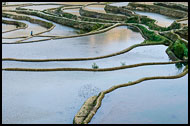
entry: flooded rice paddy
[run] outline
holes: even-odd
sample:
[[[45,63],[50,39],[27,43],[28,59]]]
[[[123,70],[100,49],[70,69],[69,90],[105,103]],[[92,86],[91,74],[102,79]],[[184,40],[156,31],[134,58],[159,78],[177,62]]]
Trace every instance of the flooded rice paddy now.
[[[115,85],[121,84],[137,80],[144,77],[163,76],[172,76],[177,75],[183,72],[184,66],[179,70],[174,63],[164,65],[150,65],[119,70],[102,72],[78,71],[60,71],[42,72],[20,71],[2,71],[2,124],[72,124],[74,117],[87,99],[92,96],[97,95],[102,91],[106,90]],[[105,95],[101,106],[90,122],[90,124],[143,124],[179,124],[188,122],[188,84],[188,74],[178,79],[162,79],[145,81],[133,86],[120,88]],[[102,56],[118,52],[137,44],[141,43],[145,40],[140,33],[132,30],[127,26],[119,26],[105,32],[92,35],[69,38],[50,40],[39,42],[19,44],[2,44],[2,58],[35,59],[88,58]],[[93,60],[79,61],[65,61],[43,62],[29,62],[7,61],[2,61],[2,68],[92,68],[92,64],[96,63],[99,68],[109,68],[148,62],[167,62],[171,61],[165,51],[169,47],[164,45],[151,45],[147,46],[140,46],[133,49],[126,53],[105,58]],[[22,42],[34,41],[51,38],[47,36],[67,36],[78,35],[79,29],[66,26],[35,16],[27,15],[29,17],[53,23],[55,26],[51,31],[34,36]],[[3,19],[22,22],[28,25],[27,29],[22,29],[2,34],[2,42],[12,43],[23,38],[13,38],[16,37],[29,36],[32,30],[35,34],[47,30],[47,28],[43,27],[38,24],[34,24],[24,20],[18,20],[2,17]],[[157,20],[159,26],[169,26],[175,19],[165,16],[159,14],[133,11],[141,15],[146,15]],[[62,5],[37,5],[23,7],[29,9],[42,10],[52,8],[59,7]],[[94,11],[106,13],[104,10],[105,5],[90,5],[85,8]],[[83,5],[88,4],[93,2],[62,2],[59,4]],[[2,31],[14,29],[15,25],[2,24]],[[63,11],[74,14],[79,15],[79,9],[66,9]],[[129,2],[119,2],[117,3],[112,3],[113,6],[127,6]],[[23,4],[26,2],[7,2],[11,5],[18,4]],[[35,3],[43,3],[41,2],[32,2]]]
[[[126,6],[127,6],[129,2],[117,2],[115,3],[111,3],[110,5],[119,7]]]
[[[157,21],[156,24],[163,27],[167,27],[171,25],[176,19],[177,21],[177,18],[170,17],[163,15],[155,13],[147,12],[137,11],[133,11],[137,14],[144,15],[156,20]]]
[[[27,36],[31,34],[31,31],[33,31],[33,35],[34,34],[45,31],[48,29],[41,26],[38,24],[31,23],[27,21],[21,20],[19,20],[19,22],[21,22],[26,24],[29,26],[25,29],[22,29],[6,33],[3,34],[2,37],[18,37]],[[18,21],[18,20],[11,19],[7,18],[2,18],[4,19],[12,21]]]
[[[5,32],[11,30],[16,29],[16,27],[17,26],[13,25],[2,24],[2,32]]]
[[[143,82],[138,85],[119,89],[105,96],[104,100],[101,107],[91,121],[90,124],[128,124],[181,124],[188,121],[188,104],[187,106],[188,100],[188,90],[187,81],[188,75],[187,75],[179,79],[169,80],[154,80]]]
[[[144,76],[165,75],[175,75],[178,71],[173,64],[167,66],[145,67],[125,70],[101,73],[87,72],[47,72],[43,73],[29,72],[3,72],[3,85],[3,90],[3,116],[3,123],[72,123],[73,116],[75,115],[83,102],[89,97],[95,95],[100,91],[107,89],[115,84],[124,83],[127,81],[131,81],[135,80]],[[186,104],[187,96],[185,100],[184,96],[185,94],[178,93],[179,100],[182,96],[184,101],[181,103],[183,110],[187,110]],[[133,107],[133,103],[127,105],[130,111],[138,111]],[[159,85],[157,88],[164,85],[156,81],[151,85]],[[166,91],[167,87],[159,90],[165,90],[165,95],[170,95],[170,92]],[[182,85],[187,86],[185,82],[179,82],[175,85]],[[133,101],[134,103],[136,98],[140,100],[138,96],[132,95]],[[150,95],[149,97],[150,101],[156,97],[155,95]],[[137,88],[140,86],[134,86],[132,90],[141,90]],[[141,95],[145,97],[149,94],[143,92]],[[117,97],[111,97],[110,99],[114,102]],[[159,101],[160,100],[167,100],[161,97],[157,97]],[[120,94],[126,96],[130,96],[130,92],[125,94]],[[116,106],[122,109],[124,104],[119,104],[122,106]],[[120,123],[127,123],[127,120],[122,120],[124,121]],[[149,104],[153,106],[153,102],[150,102]],[[158,113],[152,111],[153,115]],[[173,83],[173,81],[169,81],[168,83]],[[188,88],[184,88],[180,90],[185,90]],[[161,83],[167,84],[165,81]],[[151,90],[150,86],[147,90]],[[173,85],[169,85],[175,87],[174,83]],[[138,94],[141,91],[137,91]],[[178,118],[181,118],[178,114]],[[128,101],[126,97],[126,102]],[[143,108],[149,110],[148,108]],[[147,123],[145,119],[144,122]],[[93,123],[98,123],[98,121],[96,122]],[[126,115],[131,116],[127,114],[127,112]],[[130,90],[131,88],[127,89]]]
[[[92,35],[88,36],[72,38],[63,39],[51,40],[43,42],[31,43],[25,44],[7,45],[3,45],[2,49],[3,51],[3,57],[22,58],[67,58],[72,57],[70,58],[79,57],[88,57],[99,56],[108,54],[120,51],[132,45],[140,43],[144,40],[140,33],[138,33],[134,32],[129,29],[127,29],[127,26],[121,26],[110,30],[101,34]],[[11,50],[16,50],[14,51],[9,51]]]
[[[135,64],[139,63],[148,62],[165,62],[169,61],[168,55],[165,52],[165,51],[167,47],[162,45],[156,45],[158,46],[154,46],[140,47],[136,48],[129,52],[125,54],[123,54],[116,56],[99,60],[87,61],[68,62],[65,61],[61,62],[43,62],[37,63],[33,62],[26,63],[28,62],[19,62],[11,61],[13,62],[6,61],[2,63],[3,67],[7,67],[11,65],[12,67],[16,67],[35,68],[49,68],[54,67],[52,68],[61,67],[70,67],[70,68],[74,67],[91,68],[91,67],[94,62],[101,68],[105,68],[121,66],[122,64],[123,63],[127,65]],[[13,57],[16,58],[24,58],[22,57]],[[156,53],[159,51],[160,51],[160,53]],[[26,58],[28,57],[23,57]],[[62,58],[64,58],[63,56]],[[153,54],[155,55],[152,55]]]
[[[41,10],[41,11],[46,9],[57,8],[62,6],[60,5],[37,5],[33,6],[29,6],[21,7],[27,9]]]
[[[106,13],[106,11],[104,9],[105,5],[89,5],[84,8],[87,9],[91,11],[102,13]]]
[[[78,8],[76,9],[66,9],[62,11],[65,12],[70,13],[74,15],[80,16],[79,9]]]

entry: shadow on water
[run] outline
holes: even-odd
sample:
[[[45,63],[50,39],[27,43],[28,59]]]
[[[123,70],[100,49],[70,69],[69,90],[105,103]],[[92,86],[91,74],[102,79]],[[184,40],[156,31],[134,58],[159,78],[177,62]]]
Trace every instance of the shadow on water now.
[[[96,95],[100,92],[100,88],[97,87],[90,84],[88,84],[81,86],[81,87],[78,92],[78,96],[81,98],[87,99],[88,98],[92,96]]]

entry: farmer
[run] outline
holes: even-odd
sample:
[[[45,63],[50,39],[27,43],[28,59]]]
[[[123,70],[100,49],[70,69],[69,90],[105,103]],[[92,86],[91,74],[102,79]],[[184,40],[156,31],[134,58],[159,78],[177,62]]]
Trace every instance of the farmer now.
[[[33,31],[31,31],[31,36],[33,36]]]

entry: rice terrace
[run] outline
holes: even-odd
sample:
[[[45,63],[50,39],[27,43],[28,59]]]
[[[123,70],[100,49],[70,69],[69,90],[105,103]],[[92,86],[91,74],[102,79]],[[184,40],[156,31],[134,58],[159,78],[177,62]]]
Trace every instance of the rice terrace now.
[[[5,124],[188,124],[188,2],[2,2],[2,123]]]

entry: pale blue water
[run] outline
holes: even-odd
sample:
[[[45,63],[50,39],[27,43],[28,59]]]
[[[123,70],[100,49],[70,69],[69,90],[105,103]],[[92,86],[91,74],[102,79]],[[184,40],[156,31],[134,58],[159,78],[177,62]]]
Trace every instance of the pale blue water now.
[[[16,26],[15,25],[11,25],[2,23],[2,32],[3,32],[16,29]]]
[[[98,7],[91,7],[90,5],[85,7],[86,8],[95,10],[99,10],[104,11],[104,8]]]
[[[27,21],[23,20],[20,20],[18,21],[26,24],[29,26],[25,29],[22,29],[6,33],[4,33],[3,32],[2,37],[18,37],[30,35],[31,31],[33,31],[33,35],[34,34],[45,31],[48,29],[39,25],[40,24],[31,23]],[[7,18],[3,17],[2,19],[13,21],[17,21],[19,20],[10,19],[12,18]]]
[[[74,38],[61,39],[45,41],[41,42],[25,44],[20,44],[2,45],[2,57],[23,58],[62,58],[87,57],[91,57],[104,55],[117,52],[122,50],[132,45],[143,42],[144,40],[140,33],[134,32],[128,29],[127,30],[127,26],[120,26],[104,33],[100,34]]]
[[[90,122],[90,124],[147,124],[188,124],[188,75],[187,75],[179,79],[169,80],[153,80],[140,83],[137,85],[127,87],[118,89],[106,95],[103,100],[102,105]]]
[[[86,6],[85,8],[91,10],[89,11],[93,11],[101,13],[106,13],[106,11],[104,9],[105,5],[88,5],[90,6]]]
[[[79,9],[66,9],[62,11],[65,12],[70,13],[75,15],[80,16]]]
[[[27,4],[31,3],[36,4],[34,3],[39,4],[50,4],[59,3],[57,2],[6,2],[8,6],[9,5],[15,5],[19,4],[17,5],[22,4]]]
[[[167,48],[167,46],[161,45],[154,45],[156,46],[151,46],[139,47],[135,48],[127,53],[112,57],[102,59],[87,61],[76,61],[70,62],[66,61],[58,62],[23,62],[5,61],[2,63],[2,67],[4,68],[9,67],[15,67],[34,68],[49,68],[68,67],[73,67],[92,68],[92,64],[95,63],[100,67],[98,68],[104,68],[121,66],[123,62],[126,65],[141,63],[146,62],[168,62],[169,60],[168,56],[165,52],[165,51]]]
[[[111,3],[110,5],[119,7],[123,6],[127,6],[129,2],[117,2],[115,3]]]
[[[156,13],[147,12],[137,11],[133,11],[138,14],[147,16],[153,19],[157,20],[157,24],[164,27],[168,27],[170,25],[176,20],[178,19],[176,18],[170,17]]]
[[[2,71],[2,86],[3,90],[2,94],[3,100],[2,104],[3,118],[3,123],[72,123],[73,118],[84,102],[89,96],[97,95],[100,91],[105,90],[116,84],[120,84],[135,80],[147,76],[170,75],[175,75],[180,72],[175,67],[175,65],[167,65],[161,66],[149,66],[116,71],[108,72],[68,72],[64,71],[60,72],[24,72]],[[172,84],[177,80],[173,80],[172,82],[163,81],[164,85],[168,85]],[[139,94],[139,86],[132,86],[136,91],[133,92]],[[138,101],[139,97],[134,95],[126,94],[127,95]],[[113,97],[109,97],[112,101],[116,99],[124,100],[123,96],[119,98]],[[181,87],[183,93],[177,94],[184,96],[187,89]],[[163,88],[165,94],[171,94],[168,92],[169,88]],[[140,94],[146,98],[149,92],[144,92]],[[148,99],[151,100],[155,98],[155,95],[150,95]],[[137,111],[138,112],[136,108],[132,108],[130,109],[133,113]],[[152,85],[163,86],[158,83],[150,83]],[[150,87],[146,90],[157,90]],[[104,123],[97,120],[93,123]],[[103,105],[101,109],[107,111]],[[134,106],[129,104],[128,107],[133,107]],[[184,82],[180,81],[180,86]],[[123,104],[119,104],[121,109]],[[186,117],[185,112],[182,117]],[[186,105],[185,100],[182,104]],[[121,123],[123,122],[123,119],[120,119]],[[176,90],[180,90],[176,86]],[[126,99],[126,103],[130,101]],[[143,104],[148,104],[148,101]],[[110,123],[115,121],[113,119]],[[148,107],[146,109],[150,111]],[[172,110],[168,110],[169,113]],[[158,89],[162,87],[157,87]],[[180,95],[179,99],[182,97]],[[97,116],[94,117],[97,119]],[[180,91],[174,92],[176,93]],[[163,104],[162,102],[159,104]],[[125,92],[128,93],[129,91]],[[100,115],[104,116],[103,114]]]
[[[35,16],[34,16],[23,14],[24,15],[32,18],[41,20],[53,23],[55,26],[51,31],[41,34],[39,35],[59,35],[64,36],[62,35],[66,36],[70,35],[74,35],[78,34],[75,32],[78,31],[78,30],[71,27],[66,26],[62,25],[59,24],[45,19]],[[23,22],[29,25],[29,26],[33,25],[32,23],[25,21]],[[5,18],[3,16],[3,19],[9,20],[13,20],[15,19]],[[30,39],[26,40],[29,41],[30,41]]]
[[[45,72],[28,72],[2,71],[2,123],[19,124],[35,124],[39,123],[54,124],[63,124],[67,123],[72,124],[75,115],[86,100],[90,97],[98,94],[99,92],[107,89],[114,85],[126,83],[130,81],[134,81],[140,78],[150,76],[165,76],[178,74],[183,71],[178,69],[172,64],[170,65],[162,65],[146,66],[121,70],[106,72],[79,72],[73,71]],[[142,123],[146,124],[157,123],[169,123],[173,124],[178,123],[188,123],[188,78],[188,74],[185,77],[173,80],[154,80],[143,82],[137,85],[118,89],[106,95],[103,100],[102,105],[90,123]],[[82,37],[46,41],[37,43],[8,45],[2,45],[2,57],[23,58],[63,58],[86,57],[91,57],[104,55],[120,51],[130,46],[145,41],[139,33],[129,30],[126,26],[121,26],[101,34]],[[101,68],[120,66],[121,62],[125,62],[126,65],[136,63],[169,61],[169,59],[165,52],[167,47],[162,45],[156,45],[158,46],[138,47],[125,54],[105,59],[91,61],[63,62],[33,63],[2,61],[3,67],[17,67],[42,68],[65,67],[80,67],[91,68],[91,65],[95,62]],[[60,26],[56,24],[55,30],[46,35],[59,35],[63,33],[65,35],[74,34],[74,30],[68,27]],[[29,40],[35,40],[41,38],[33,38]],[[59,30],[64,32],[60,33],[59,34]]]
[[[46,9],[57,8],[62,6],[60,5],[36,5],[32,6],[26,6],[21,8],[29,9],[40,10],[41,11]],[[34,2],[34,4],[35,4],[35,3]]]
[[[79,30],[71,27],[70,27],[59,24],[51,21],[47,20],[46,19],[31,15],[26,15],[28,16],[32,18],[33,18],[49,22],[53,23],[55,26],[51,31],[41,34],[42,35],[63,35],[61,36],[65,35],[64,36],[72,35],[76,35],[76,31],[77,31]]]
[[[22,38],[19,38],[15,39],[2,39],[2,42],[11,43],[15,42],[16,41],[24,39]]]

